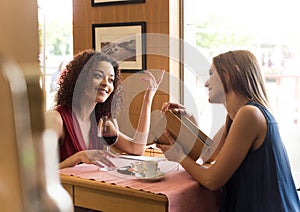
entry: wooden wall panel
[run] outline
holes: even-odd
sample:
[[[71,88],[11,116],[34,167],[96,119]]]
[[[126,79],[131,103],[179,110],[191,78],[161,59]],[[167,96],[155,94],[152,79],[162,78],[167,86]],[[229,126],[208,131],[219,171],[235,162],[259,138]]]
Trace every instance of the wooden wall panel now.
[[[146,33],[153,33],[157,35],[161,34],[161,38],[147,36],[146,45],[146,69],[164,69],[168,72],[170,68],[169,49],[170,21],[170,4],[178,1],[160,0],[145,0],[145,3],[131,4],[126,4],[103,6],[91,7],[91,0],[73,0],[73,31],[74,53],[90,48],[92,48],[92,24],[114,23],[127,22],[138,22],[142,21],[146,22]],[[136,94],[131,90],[137,90],[131,86],[125,87],[125,104],[130,104],[129,114],[130,120],[136,126],[139,115],[139,110],[142,99],[142,94]],[[158,92],[155,97],[152,108],[160,109],[161,105],[164,101],[168,101],[169,85],[168,75],[166,74],[164,81],[161,87],[163,87],[163,92]],[[128,128],[128,119],[127,115],[120,118],[120,127],[122,131],[129,134],[134,132]],[[125,80],[133,74],[128,73],[123,73],[123,80]],[[172,11],[172,16],[176,16],[176,11]],[[178,25],[180,23],[172,23],[172,28],[174,24]],[[130,102],[135,97],[138,99]]]

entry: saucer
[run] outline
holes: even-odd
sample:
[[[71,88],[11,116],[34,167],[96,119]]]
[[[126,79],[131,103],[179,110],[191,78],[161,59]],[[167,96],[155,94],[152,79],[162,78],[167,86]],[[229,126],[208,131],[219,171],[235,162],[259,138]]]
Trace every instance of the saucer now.
[[[162,179],[163,177],[164,179],[165,174],[164,172],[158,171],[156,176],[152,177],[145,177],[138,173],[135,173],[135,176],[139,179],[146,181],[158,181]]]

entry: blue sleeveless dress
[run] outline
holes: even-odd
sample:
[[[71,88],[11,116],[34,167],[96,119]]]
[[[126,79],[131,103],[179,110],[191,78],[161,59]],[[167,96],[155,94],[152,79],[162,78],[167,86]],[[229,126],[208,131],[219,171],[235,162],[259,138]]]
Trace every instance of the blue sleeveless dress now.
[[[243,212],[247,211],[256,212],[300,212],[300,203],[295,184],[293,180],[289,160],[285,148],[280,136],[277,124],[274,118],[266,108],[254,102],[248,102],[247,105],[252,105],[258,107],[264,115],[267,121],[268,127],[266,137],[262,145],[254,151],[249,151],[246,157],[238,169],[224,186],[223,189],[223,201],[220,211],[234,211]]]

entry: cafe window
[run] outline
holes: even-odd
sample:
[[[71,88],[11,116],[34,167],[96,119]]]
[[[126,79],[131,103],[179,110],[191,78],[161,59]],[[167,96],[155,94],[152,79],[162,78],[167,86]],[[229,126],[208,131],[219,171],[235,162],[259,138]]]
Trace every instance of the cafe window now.
[[[190,103],[190,95],[198,97],[196,105],[202,105],[198,110],[198,115],[200,125],[207,126],[207,122],[201,121],[201,117],[205,114],[206,106],[203,102],[207,101],[206,96],[201,94],[208,70],[212,57],[220,53],[236,49],[247,49],[254,53],[259,61],[266,83],[270,103],[280,128],[281,134],[287,150],[291,164],[296,184],[300,185],[300,107],[300,31],[298,27],[298,22],[300,15],[297,10],[297,1],[290,0],[270,1],[272,0],[261,1],[257,0],[251,1],[227,0],[213,0],[209,1],[199,0],[184,1],[184,41],[198,51],[203,58],[193,58],[193,55],[189,56],[189,48],[184,50],[185,65],[184,74],[184,104]],[[199,65],[196,70],[190,70],[191,57],[195,60],[200,60]]]
[[[73,54],[73,42],[72,7],[72,0],[62,0],[64,1],[56,0],[38,0],[38,5],[40,48],[40,55],[39,57],[41,70],[42,74],[41,85],[46,94],[45,93],[46,105],[46,109],[48,110],[52,108],[54,104],[54,98],[57,85],[57,78],[60,71],[60,67],[63,69],[67,62],[72,58]]]

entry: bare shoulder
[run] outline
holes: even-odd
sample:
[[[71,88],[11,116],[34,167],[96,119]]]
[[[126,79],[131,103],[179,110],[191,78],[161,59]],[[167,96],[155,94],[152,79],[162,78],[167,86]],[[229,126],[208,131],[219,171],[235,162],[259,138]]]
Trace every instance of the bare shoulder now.
[[[254,139],[252,145],[252,149],[257,149],[263,142],[265,138],[267,131],[267,121],[264,115],[260,109],[254,106],[250,105],[246,105],[246,106],[241,107],[236,116],[236,119],[240,121],[237,122],[245,127],[244,128],[247,132],[249,137],[251,137]]]
[[[60,114],[57,110],[50,110],[46,112],[46,123],[45,121],[46,128],[50,128],[56,131],[58,135],[59,138],[63,136],[63,120]]]
[[[61,116],[59,112],[56,110],[50,110],[46,112],[46,122],[49,122],[56,124],[62,124],[63,121]],[[45,123],[47,124],[49,123]]]
[[[246,105],[242,107],[241,107],[238,112],[236,116],[238,117],[236,118],[242,118],[249,122],[254,124],[263,123],[263,124],[266,123],[266,120],[264,115],[260,109],[252,105]]]

